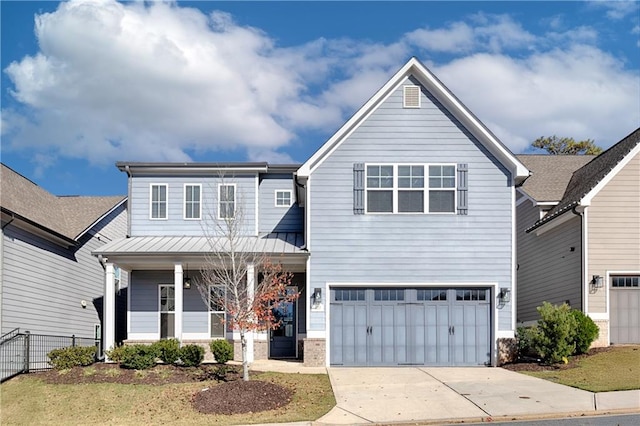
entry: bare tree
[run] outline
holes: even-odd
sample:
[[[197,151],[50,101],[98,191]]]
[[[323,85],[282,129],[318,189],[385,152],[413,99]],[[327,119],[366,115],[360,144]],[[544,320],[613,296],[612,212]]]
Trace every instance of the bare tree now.
[[[207,209],[203,230],[210,249],[200,270],[202,275],[194,282],[203,300],[210,310],[226,312],[226,320],[223,325],[225,332],[228,326],[240,334],[242,352],[243,380],[249,381],[247,353],[247,335],[252,332],[273,329],[280,324],[273,312],[281,303],[296,300],[299,292],[288,292],[287,287],[291,284],[292,274],[286,271],[280,262],[275,262],[264,252],[259,238],[248,234],[248,227],[245,221],[246,206],[242,202],[242,196],[238,196],[236,184],[226,184],[222,175],[221,182],[217,190],[218,199],[214,208]]]

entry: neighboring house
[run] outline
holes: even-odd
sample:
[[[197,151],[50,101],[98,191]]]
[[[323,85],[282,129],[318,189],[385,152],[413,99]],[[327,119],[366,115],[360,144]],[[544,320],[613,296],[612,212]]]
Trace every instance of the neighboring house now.
[[[533,173],[518,190],[517,212],[518,232],[518,281],[517,316],[519,322],[530,323],[539,318],[536,309],[544,301],[556,304],[565,303],[588,314],[600,327],[600,335],[594,345],[601,346],[619,343],[640,343],[640,129],[638,129],[597,157],[585,156],[524,155],[518,157]]]
[[[100,330],[104,289],[104,266],[90,253],[111,241],[126,236],[126,198],[122,196],[96,197],[74,196],[54,196],[2,163],[0,179],[0,201],[2,214],[0,244],[0,327],[2,335],[16,328],[38,334],[95,338],[100,338]],[[123,270],[118,278],[120,293],[126,293],[127,275]],[[119,339],[125,339],[125,316],[121,315]]]
[[[247,240],[291,270],[302,297],[288,308],[285,324],[273,332],[249,336],[249,358],[302,357],[306,365],[496,365],[514,336],[515,322],[514,286],[516,273],[515,234],[516,187],[530,174],[525,166],[420,62],[412,58],[303,165],[180,163],[118,163],[118,167],[129,175],[129,238],[115,241],[93,252],[106,258],[106,306],[112,305],[113,270],[116,265],[130,272],[128,340],[147,343],[166,337],[203,344],[214,337],[237,340],[238,336],[215,325],[223,312],[211,311],[193,288],[184,288],[185,276],[195,277],[210,246],[203,235],[208,226],[206,218],[227,214],[230,206],[243,210]],[[113,330],[106,329],[106,346],[113,342]],[[248,281],[252,282],[256,273],[250,270]]]

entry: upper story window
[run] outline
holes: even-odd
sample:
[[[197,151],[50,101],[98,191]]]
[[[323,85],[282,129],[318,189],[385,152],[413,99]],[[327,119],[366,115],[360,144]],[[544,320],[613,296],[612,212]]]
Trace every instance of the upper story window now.
[[[218,202],[218,219],[231,219],[235,218],[236,210],[236,184],[221,184],[218,188],[219,193]]]
[[[184,219],[201,219],[201,184],[185,184],[184,197]]]
[[[150,219],[167,219],[167,208],[168,190],[166,184],[151,184],[150,189]]]
[[[275,193],[275,206],[278,207],[290,207],[292,203],[292,191],[290,190],[276,190]]]
[[[366,213],[455,213],[456,179],[456,165],[425,165],[420,164],[416,165],[366,165]],[[425,172],[429,174],[425,180]]]

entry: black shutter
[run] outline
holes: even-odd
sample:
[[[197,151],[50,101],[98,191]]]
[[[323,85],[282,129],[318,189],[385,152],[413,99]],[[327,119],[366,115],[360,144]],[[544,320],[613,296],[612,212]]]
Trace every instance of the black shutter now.
[[[462,215],[468,215],[468,164],[458,164],[457,167],[457,214]]]
[[[354,199],[353,203],[354,214],[365,214],[364,201],[364,163],[355,163],[353,167],[354,182],[353,187],[353,193]]]

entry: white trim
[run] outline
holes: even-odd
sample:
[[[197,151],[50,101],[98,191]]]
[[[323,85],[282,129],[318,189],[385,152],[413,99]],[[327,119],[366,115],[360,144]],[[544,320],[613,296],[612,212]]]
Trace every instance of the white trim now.
[[[182,337],[181,341],[198,340],[205,340],[209,341],[219,339],[217,338],[213,338],[209,337],[208,333],[182,333]]]
[[[323,339],[327,337],[328,332],[324,330],[307,330],[307,339]]]
[[[103,306],[104,339],[103,350],[107,350],[115,347],[115,296],[114,273],[114,263],[106,263],[105,268],[105,280]],[[105,353],[105,358],[108,362],[109,360]]]
[[[202,209],[203,199],[202,184],[198,183],[184,183],[183,188],[183,220],[193,221],[202,220]],[[186,211],[187,201],[186,197],[187,193],[187,187],[199,187],[199,199],[198,203],[199,207],[198,216],[197,218],[186,218]],[[193,199],[192,202],[193,204]]]
[[[237,186],[235,183],[218,183],[217,188],[217,211],[216,215],[218,220],[235,219],[237,215],[236,216],[237,203],[238,199]],[[233,211],[233,217],[225,218],[221,217],[221,204],[222,200],[220,191],[223,186],[231,186],[234,188]]]
[[[255,264],[249,262],[246,267],[246,277],[247,297],[249,301],[249,305],[252,305],[255,292]],[[254,360],[254,334],[251,330],[246,334],[247,348],[247,362],[252,363]],[[226,318],[226,311],[225,313],[225,320]]]
[[[176,333],[175,326],[175,307],[173,311],[161,311],[161,287],[173,287],[176,285],[173,283],[163,283],[158,285],[158,291],[157,295],[158,299],[157,320],[157,332],[155,335],[155,339],[157,340],[161,339],[161,313],[171,313],[173,312],[174,316],[174,338]],[[175,304],[175,288],[174,290],[174,306]],[[175,281],[175,275],[174,278]]]
[[[640,154],[640,144],[638,144],[602,179],[580,200],[580,204],[586,206],[590,205],[593,199],[598,193],[603,188],[629,163],[634,156]]]
[[[127,337],[127,341],[157,341],[158,339],[158,333],[129,333]]]
[[[457,287],[498,287],[498,285],[495,281],[485,282],[480,281],[476,282],[460,282],[456,281],[444,282],[439,281],[433,282],[398,282],[394,281],[395,282],[332,282],[327,284],[327,288],[332,287],[391,287],[389,288],[402,287],[418,288],[425,287],[448,287],[452,288]]]
[[[609,316],[610,317],[608,313],[588,313],[587,315],[594,320],[609,320]]]
[[[259,176],[260,175],[256,174],[255,179],[255,191],[254,195],[255,210],[254,215],[255,213],[255,235],[258,236],[259,234],[259,229],[260,225],[259,218],[259,192],[260,194]]]
[[[183,269],[182,264],[176,263],[174,266],[174,301],[175,305],[174,312],[174,337],[180,341],[182,340],[183,316],[184,303],[183,292]]]
[[[304,237],[305,239],[304,244],[308,252],[310,253],[312,252],[311,248],[312,244],[311,233],[311,204],[312,206],[311,197],[311,177],[305,182],[305,206],[305,232]],[[307,278],[310,274],[307,271]]]
[[[412,84],[408,85],[407,84],[403,85],[403,108],[408,109],[417,109],[421,108],[421,99],[422,95],[420,86],[418,85]],[[418,92],[417,97],[418,102],[417,105],[408,105],[407,102],[407,95],[408,89],[417,89]]]
[[[589,309],[589,280],[587,277],[589,272],[588,263],[588,207],[581,214],[580,218],[581,222],[582,256],[582,266],[581,271],[582,289],[583,301],[582,312],[588,315]]]
[[[511,195],[512,199],[511,208],[511,271],[510,288],[511,296],[509,304],[511,309],[511,325],[510,323],[511,332],[514,333],[515,327],[517,320],[517,264],[518,266],[517,257],[517,215],[515,203],[516,198],[515,183],[512,177],[511,180]]]
[[[447,110],[460,120],[462,125],[468,130],[514,174],[518,178],[523,178],[529,175],[529,170],[503,145],[497,139],[424,65],[414,57],[412,58],[389,79],[337,132],[299,168],[297,175],[308,178],[314,170],[321,165],[324,160],[367,118],[401,85],[405,83],[408,77],[412,75],[433,95],[440,101]]]
[[[290,207],[293,203],[293,197],[292,190],[288,189],[275,189],[274,192],[274,207],[279,208],[286,208]],[[278,193],[280,192],[289,194],[289,204],[287,205],[278,205]]]
[[[133,285],[132,281],[133,271],[129,271],[127,274],[127,281],[128,279],[127,288],[128,286],[127,292],[126,315],[126,319],[127,325],[126,323],[127,336],[131,335],[131,296],[133,289]]]
[[[496,333],[496,340],[502,338],[515,338],[515,331],[513,330],[509,331],[508,329],[507,331],[503,330],[502,331],[498,330]]]
[[[168,220],[169,212],[169,192],[167,183],[149,183],[149,220],[157,221],[164,220]],[[165,201],[166,205],[165,212],[165,216],[156,218],[152,217],[153,209],[153,186],[164,186],[166,191],[165,192],[166,199]]]
[[[211,318],[212,314],[217,313],[224,313],[224,323],[223,334],[226,335],[227,331],[227,311],[215,311],[211,310],[211,287],[220,287],[224,288],[225,285],[219,284],[217,285],[209,285],[208,288],[209,295],[208,296],[208,302],[206,307],[207,309],[206,314],[207,312],[207,339],[217,339],[224,338],[224,336],[211,336]],[[225,291],[226,294],[226,288]]]

